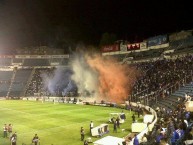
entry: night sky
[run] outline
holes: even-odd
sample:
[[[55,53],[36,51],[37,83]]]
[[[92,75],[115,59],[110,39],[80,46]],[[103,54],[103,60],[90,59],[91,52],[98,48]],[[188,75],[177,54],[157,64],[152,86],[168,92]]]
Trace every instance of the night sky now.
[[[61,46],[65,47],[69,44],[81,42],[88,44],[98,45],[102,34],[106,32],[116,34],[118,40],[140,41],[149,37],[162,34],[170,33],[183,30],[193,29],[193,7],[190,3],[191,1],[172,2],[161,0],[163,1],[151,1],[113,0],[0,0],[0,47],[6,48],[11,47],[18,47],[43,45],[54,46]]]

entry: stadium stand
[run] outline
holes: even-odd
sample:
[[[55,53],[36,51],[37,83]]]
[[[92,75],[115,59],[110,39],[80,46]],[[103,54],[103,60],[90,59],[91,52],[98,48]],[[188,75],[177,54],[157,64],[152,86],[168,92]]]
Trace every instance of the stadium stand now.
[[[3,70],[5,71],[1,70],[0,73],[0,96],[6,97],[9,90],[10,84],[11,84],[11,80],[13,73],[13,71],[11,70]]]
[[[24,66],[50,66],[48,59],[34,59],[36,60],[32,59],[25,59],[23,65]]]
[[[9,58],[0,58],[0,66],[10,66],[11,64],[11,59]]]
[[[44,95],[50,96],[49,95],[49,91],[48,93],[47,88],[44,88],[43,75],[50,76],[53,72],[54,69],[52,68],[38,68],[34,69],[34,72],[31,78],[31,80],[26,88],[25,95],[26,96],[34,96],[36,94],[41,92],[43,96]]]
[[[168,143],[168,144],[177,145],[184,144],[184,141],[189,139],[193,140],[192,136],[186,137],[192,129],[193,114],[187,111],[185,105],[187,101],[192,101],[193,96],[192,89],[193,83],[192,85],[193,77],[192,79],[193,63],[192,49],[193,45],[192,32],[190,34],[188,31],[187,35],[183,35],[173,34],[174,38],[169,40],[169,44],[161,46],[157,38],[164,38],[161,36],[149,39],[154,41],[146,42],[152,45],[144,51],[140,51],[130,50],[132,51],[126,55],[134,59],[129,59],[123,62],[126,63],[131,64],[141,71],[141,75],[140,77],[133,86],[132,94],[130,96],[131,102],[136,102],[147,105],[155,109],[158,115],[158,121],[155,126],[152,132],[148,132],[148,143],[140,143],[150,145]],[[111,54],[117,54],[117,52],[108,52]],[[167,131],[163,131],[162,128],[166,128]],[[179,135],[175,138],[174,134]],[[156,45],[152,44],[156,42]],[[107,53],[105,51],[105,56]]]
[[[30,74],[31,76],[32,69],[23,69],[21,70],[17,70],[15,73],[15,75],[13,79],[12,84],[10,87],[9,93],[8,96],[11,97],[17,97],[22,95],[20,94],[24,91],[25,85],[26,87]]]

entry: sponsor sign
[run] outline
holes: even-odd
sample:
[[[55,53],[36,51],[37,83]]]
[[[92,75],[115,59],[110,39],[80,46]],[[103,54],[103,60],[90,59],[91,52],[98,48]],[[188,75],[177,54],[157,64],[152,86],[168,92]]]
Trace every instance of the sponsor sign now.
[[[127,45],[127,49],[128,51],[140,49],[140,43],[135,43],[133,44],[129,44]]]
[[[157,49],[164,48],[169,46],[169,43],[164,43],[166,44],[157,45],[149,47],[147,48],[150,49]]]
[[[158,35],[160,36],[153,37],[148,39],[147,43],[148,47],[159,45],[161,45],[167,43],[168,43],[168,39],[167,35]]]
[[[140,49],[148,49],[147,44],[147,42],[141,42],[140,45]]]
[[[55,58],[69,58],[69,55],[15,55],[15,58],[18,58],[25,59],[23,58],[27,59],[28,58],[33,59],[40,58],[44,59]]]
[[[190,36],[192,36],[192,32],[190,31],[180,31],[182,32],[174,33],[169,35],[169,40],[171,41],[175,41],[183,39],[185,39]]]
[[[112,45],[103,46],[102,48],[102,52],[112,52],[119,51],[119,44],[114,44]]]
[[[125,45],[121,44],[120,47],[120,51],[127,51],[127,45]]]
[[[14,58],[14,55],[0,55],[0,58]]]

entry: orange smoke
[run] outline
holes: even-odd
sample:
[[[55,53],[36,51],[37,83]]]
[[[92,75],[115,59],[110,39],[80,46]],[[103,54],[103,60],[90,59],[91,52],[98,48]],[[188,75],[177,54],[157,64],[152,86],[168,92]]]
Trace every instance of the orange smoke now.
[[[92,56],[92,58],[88,56],[87,59],[87,61],[91,68],[95,69],[98,73],[99,78],[99,86],[98,90],[99,90],[100,99],[103,100],[113,102],[118,102],[120,103],[128,99],[128,96],[131,90],[131,86],[134,82],[136,80],[136,76],[137,74],[135,69],[128,66],[129,65],[124,65],[119,63],[114,59],[109,59],[103,58],[100,56]]]

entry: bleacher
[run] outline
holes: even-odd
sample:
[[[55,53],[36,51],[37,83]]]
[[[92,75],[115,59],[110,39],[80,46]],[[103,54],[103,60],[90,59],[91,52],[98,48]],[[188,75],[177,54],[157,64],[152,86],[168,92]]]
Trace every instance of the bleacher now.
[[[14,80],[12,82],[11,89],[9,95],[9,96],[13,97],[17,96],[15,97],[18,97],[22,95],[21,93],[25,90],[24,89],[27,84],[27,80],[28,81],[32,71],[32,69],[20,69],[22,70],[17,70],[15,76]]]
[[[157,49],[153,50],[154,49],[142,52],[137,52],[133,54],[134,59],[137,60],[146,59],[150,59],[160,57],[163,51],[163,49],[161,49],[155,50]]]
[[[42,93],[44,92],[45,94],[46,91],[43,85],[44,85],[43,82],[43,76],[42,74],[49,76],[50,73],[53,72],[53,69],[45,68],[39,68],[35,69],[35,72],[34,72],[30,81],[26,87],[25,94],[25,96],[35,96],[33,95],[40,92]]]
[[[0,73],[0,81],[10,81],[13,74],[13,71],[9,70],[11,71],[8,71],[4,70],[6,71],[1,70]]]
[[[32,66],[30,67],[37,66],[50,66],[49,61],[48,59],[25,59],[23,65],[24,66]]]
[[[7,94],[9,89],[10,83],[11,85],[11,80],[13,73],[13,71],[9,70],[8,72],[7,70],[5,71],[1,70],[0,73],[0,96],[5,96],[3,97],[7,96]]]
[[[11,64],[11,58],[0,58],[0,66],[10,66]]]
[[[39,80],[39,84],[37,84],[34,87],[31,83],[30,85],[32,74],[32,70],[41,69],[45,69],[45,71],[49,70],[56,66],[67,66],[69,62],[68,56],[58,55],[60,56],[53,56],[53,59],[51,55],[47,56],[42,56],[35,55],[37,56],[31,56],[19,55],[17,56],[8,56],[3,56],[0,60],[0,70],[0,80],[1,84],[0,93],[0,97],[6,97],[4,96],[13,97],[20,97],[25,95],[33,95],[39,91],[43,88],[41,85],[42,85],[42,79]],[[28,91],[26,94],[26,90],[28,90],[28,86],[31,86],[31,88],[36,88],[36,90],[30,93]],[[45,91],[43,90],[41,90],[41,91]],[[31,57],[33,58],[28,58]]]
[[[10,83],[11,82],[6,82],[8,83],[0,83],[0,96],[6,97],[9,89]]]
[[[13,58],[12,60],[12,64],[17,63],[22,63],[23,61],[24,60],[20,59]]]

